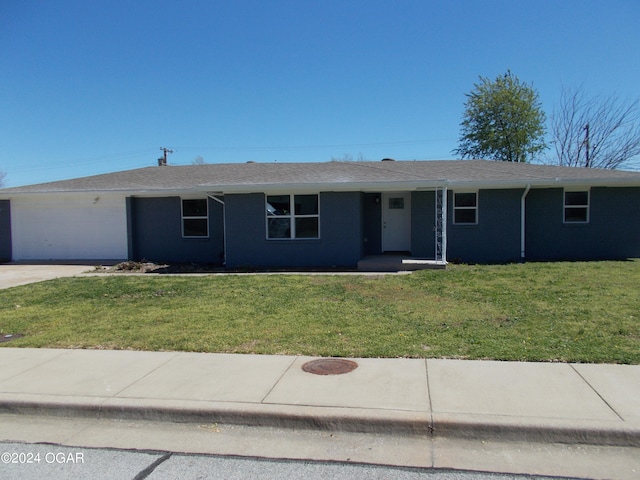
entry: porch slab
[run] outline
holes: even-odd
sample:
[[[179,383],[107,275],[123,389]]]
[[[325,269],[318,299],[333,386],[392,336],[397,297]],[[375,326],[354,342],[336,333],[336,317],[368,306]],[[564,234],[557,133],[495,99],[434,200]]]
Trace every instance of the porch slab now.
[[[383,272],[406,271],[411,271],[429,269],[446,269],[446,262],[430,259],[416,258],[408,255],[394,254],[379,255],[367,256],[360,260],[357,265],[358,271],[371,272]]]

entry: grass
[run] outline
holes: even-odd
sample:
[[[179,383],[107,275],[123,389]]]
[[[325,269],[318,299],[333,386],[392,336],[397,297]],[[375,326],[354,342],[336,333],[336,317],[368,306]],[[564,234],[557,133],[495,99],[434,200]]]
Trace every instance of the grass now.
[[[107,275],[95,277],[59,279],[0,291],[0,334],[20,333],[26,336],[0,345],[14,347],[94,348],[365,357],[436,357],[536,361],[640,363],[640,262],[536,263],[490,266],[451,265],[447,270],[418,272],[403,276],[308,276],[300,275],[240,276],[236,275],[208,277]]]

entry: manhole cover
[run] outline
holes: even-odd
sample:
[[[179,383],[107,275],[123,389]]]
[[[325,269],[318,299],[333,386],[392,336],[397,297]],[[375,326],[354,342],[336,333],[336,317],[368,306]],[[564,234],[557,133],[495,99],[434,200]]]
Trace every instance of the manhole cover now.
[[[310,361],[302,365],[303,371],[318,375],[335,375],[347,373],[352,371],[358,367],[357,363],[353,361],[344,359],[334,359],[329,358],[325,359],[321,359]]]

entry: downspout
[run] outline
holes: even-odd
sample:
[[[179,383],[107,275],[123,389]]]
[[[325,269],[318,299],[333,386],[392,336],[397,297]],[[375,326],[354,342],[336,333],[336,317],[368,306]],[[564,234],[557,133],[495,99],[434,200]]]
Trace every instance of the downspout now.
[[[226,220],[226,210],[224,201],[211,194],[207,193],[208,197],[222,205],[223,221],[223,266],[226,266],[227,242],[227,238],[226,233],[227,235]]]
[[[526,260],[525,259],[526,253],[525,245],[526,227],[526,198],[530,190],[531,186],[532,185],[528,184],[525,189],[521,198],[521,251],[520,256],[522,261]]]

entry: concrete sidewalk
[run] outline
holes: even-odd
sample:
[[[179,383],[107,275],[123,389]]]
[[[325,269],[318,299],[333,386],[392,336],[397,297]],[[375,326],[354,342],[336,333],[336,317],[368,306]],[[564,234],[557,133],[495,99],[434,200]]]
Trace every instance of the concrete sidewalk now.
[[[44,264],[32,264],[11,263],[7,264],[0,264],[0,289],[8,288],[58,278],[76,276],[90,271],[96,267],[86,264],[79,265],[73,264],[64,264],[66,265],[42,263]]]
[[[182,422],[191,422],[316,429],[328,431],[368,432],[427,435],[434,437],[568,443],[597,445],[640,446],[640,366],[415,359],[354,359],[358,367],[347,374],[319,375],[303,371],[302,367],[311,357],[123,351],[32,349],[3,347],[0,351],[0,413]]]

